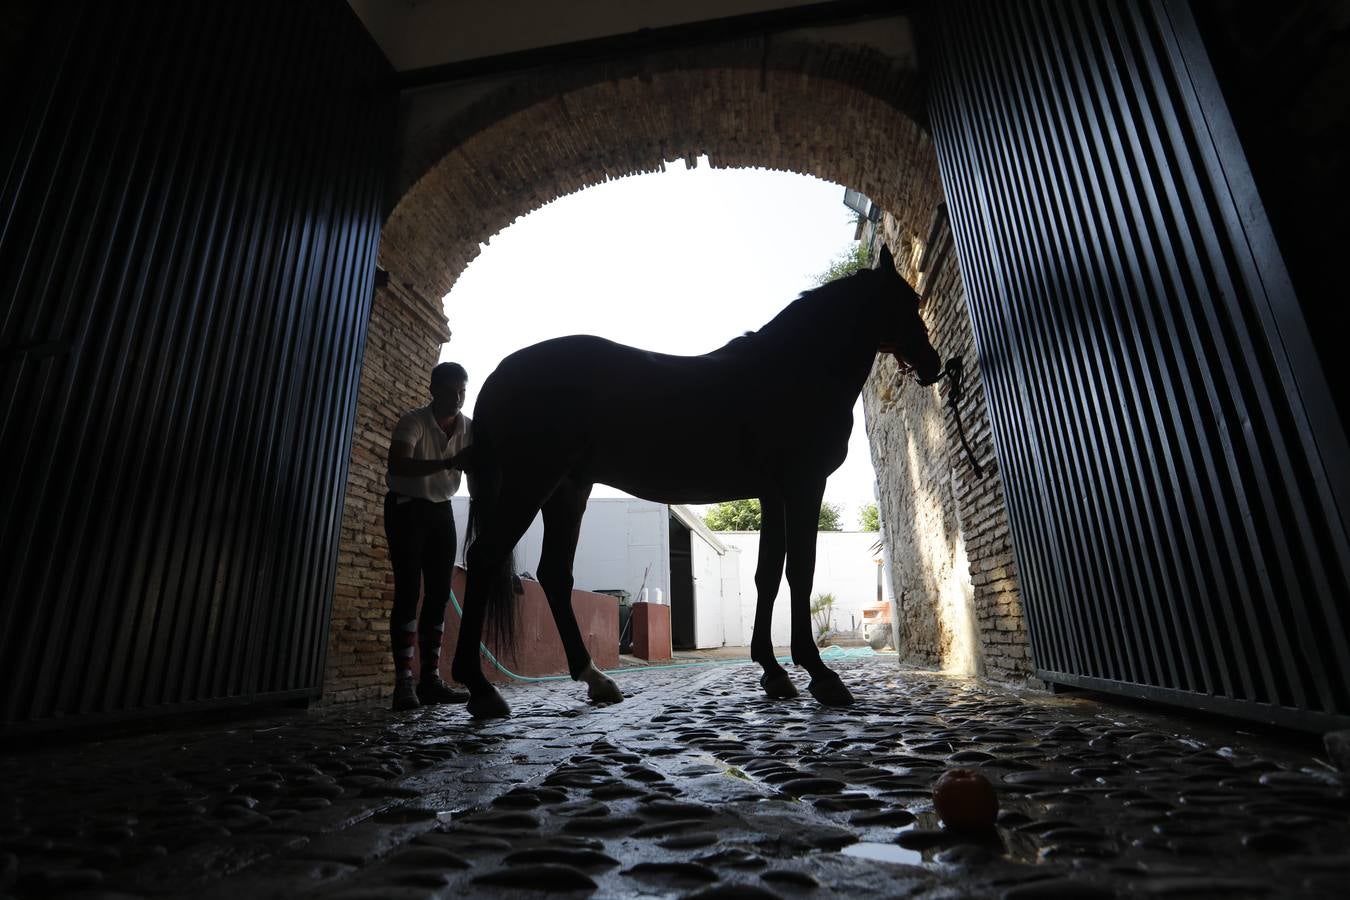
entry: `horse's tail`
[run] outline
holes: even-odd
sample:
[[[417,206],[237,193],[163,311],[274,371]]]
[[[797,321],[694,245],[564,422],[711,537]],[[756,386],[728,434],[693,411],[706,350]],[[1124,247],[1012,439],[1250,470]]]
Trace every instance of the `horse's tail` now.
[[[476,588],[481,588],[486,634],[500,653],[510,653],[514,648],[516,610],[515,581],[515,565],[513,548],[507,547],[497,561],[478,562],[488,568],[485,572],[468,572]],[[466,527],[465,548],[466,565],[472,566],[475,560],[470,555],[474,545],[484,531],[492,526],[494,516],[498,514],[503,474],[499,462],[489,450],[477,442],[468,449],[473,451],[469,469],[471,499]]]

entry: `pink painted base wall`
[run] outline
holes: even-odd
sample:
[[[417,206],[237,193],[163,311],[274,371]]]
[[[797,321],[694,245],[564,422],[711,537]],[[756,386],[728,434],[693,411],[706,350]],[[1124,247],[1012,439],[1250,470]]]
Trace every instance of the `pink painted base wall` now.
[[[525,595],[518,597],[517,646],[514,654],[503,654],[490,642],[488,647],[506,669],[523,676],[565,675],[569,673],[565,653],[545,594],[538,582],[522,579]],[[619,614],[617,598],[609,595],[573,590],[572,605],[586,647],[596,667],[604,670],[618,667]],[[458,638],[460,618],[452,604],[446,615],[446,628],[440,668],[443,677],[449,680],[454,648]],[[484,674],[491,680],[506,681],[512,680],[500,671],[480,652],[479,656]],[[452,580],[452,588],[457,602],[461,603],[464,595],[465,571],[457,565]]]
[[[632,621],[633,651],[635,656],[648,660],[662,660],[672,658],[670,606],[639,602],[633,604]]]

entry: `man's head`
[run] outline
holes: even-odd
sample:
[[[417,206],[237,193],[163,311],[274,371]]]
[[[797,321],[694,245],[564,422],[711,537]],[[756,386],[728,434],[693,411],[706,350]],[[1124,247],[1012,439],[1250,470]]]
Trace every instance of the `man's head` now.
[[[437,413],[443,416],[457,413],[464,403],[467,378],[467,372],[460,364],[452,362],[443,362],[434,367],[431,373],[430,384],[430,393]]]

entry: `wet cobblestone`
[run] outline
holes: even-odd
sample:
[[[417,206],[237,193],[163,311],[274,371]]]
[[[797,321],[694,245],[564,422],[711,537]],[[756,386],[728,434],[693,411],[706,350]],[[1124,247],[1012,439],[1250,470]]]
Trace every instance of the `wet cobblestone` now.
[[[1203,725],[1072,698],[1005,690],[898,667],[882,657],[835,664],[859,702],[852,709],[826,709],[807,697],[769,702],[750,664],[623,672],[615,676],[629,697],[622,705],[592,708],[571,682],[508,687],[514,719],[473,723],[460,708],[333,710],[7,754],[0,758],[0,895],[90,897],[190,896],[199,900],[308,896],[341,898],[536,897],[545,892],[598,897],[904,897],[1345,896],[1350,890],[1350,794],[1344,777],[1310,754],[1221,725]],[[996,788],[1001,812],[995,830],[974,836],[943,829],[933,809],[930,786],[941,772],[956,767],[979,770]]]

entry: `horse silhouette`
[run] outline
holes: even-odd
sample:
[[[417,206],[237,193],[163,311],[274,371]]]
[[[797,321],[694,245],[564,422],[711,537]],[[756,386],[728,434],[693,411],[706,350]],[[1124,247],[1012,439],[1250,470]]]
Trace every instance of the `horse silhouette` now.
[[[467,709],[473,717],[507,717],[511,709],[481,671],[477,650],[486,623],[500,642],[511,642],[515,597],[511,587],[513,549],[541,508],[545,531],[537,574],[554,616],[573,680],[586,681],[590,700],[620,702],[618,686],[593,666],[572,612],[573,563],[582,519],[593,483],[601,482],[661,503],[707,503],[754,497],[762,502],[762,526],[755,582],[758,595],[750,655],[764,670],[759,683],[770,698],[792,698],[798,691],[774,655],[770,634],[771,612],[785,565],[790,592],[792,660],[811,675],[808,691],[824,705],[846,705],[854,699],[838,675],[824,664],[812,636],[808,601],[814,573],[817,524],[827,477],[846,457],[853,407],[878,352],[889,352],[923,385],[942,377],[941,361],[928,340],[916,294],[896,272],[890,253],[883,246],[879,269],[864,270],[804,293],[761,328],[703,356],[674,356],[633,348],[592,336],[569,336],[546,341],[512,353],[485,381],[476,404],[470,473],[472,492],[466,555],[467,583],[452,676],[471,691]]]

